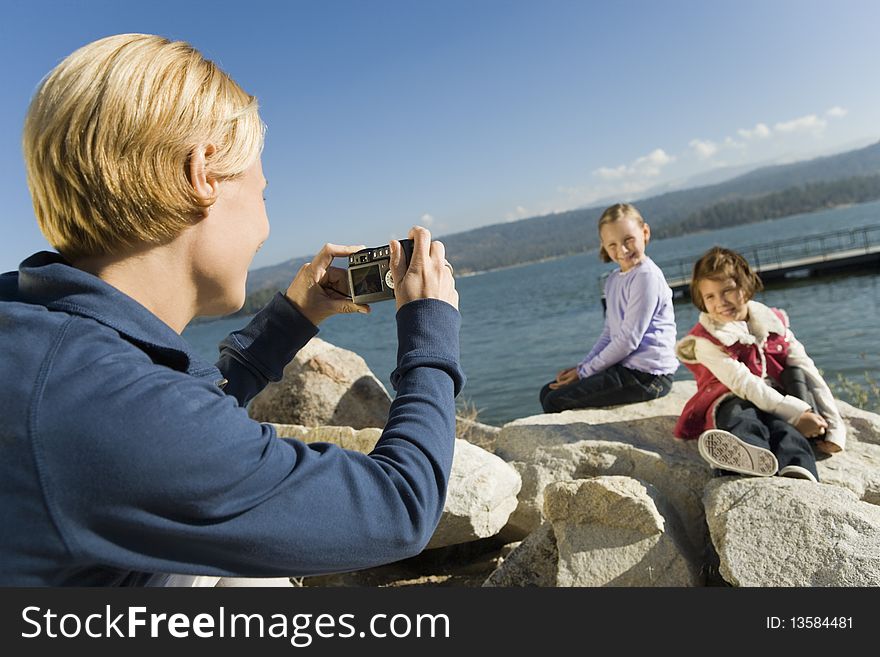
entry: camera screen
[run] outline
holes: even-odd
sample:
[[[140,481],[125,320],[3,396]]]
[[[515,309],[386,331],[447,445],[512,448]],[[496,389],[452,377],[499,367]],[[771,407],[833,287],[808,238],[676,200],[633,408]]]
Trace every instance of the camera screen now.
[[[352,294],[355,296],[361,296],[382,291],[382,285],[379,264],[368,266],[351,270]]]

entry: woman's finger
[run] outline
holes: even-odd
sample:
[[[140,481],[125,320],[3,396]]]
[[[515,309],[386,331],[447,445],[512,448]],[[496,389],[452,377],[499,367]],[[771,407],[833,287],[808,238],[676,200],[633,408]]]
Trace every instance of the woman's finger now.
[[[364,249],[365,245],[338,245],[326,242],[312,261],[313,270],[319,280],[330,267],[335,257],[346,257],[351,254]]]
[[[321,281],[321,286],[326,289],[332,290],[344,297],[350,298],[350,294],[348,274],[347,270],[336,267],[329,267]]]
[[[431,235],[429,230],[420,226],[414,226],[410,230],[408,235],[414,242],[410,265],[420,269],[426,263],[430,256],[431,240]]]
[[[438,260],[441,264],[445,264],[446,260],[445,253],[445,246],[442,242],[438,241],[432,241],[430,248],[430,255],[432,259]]]

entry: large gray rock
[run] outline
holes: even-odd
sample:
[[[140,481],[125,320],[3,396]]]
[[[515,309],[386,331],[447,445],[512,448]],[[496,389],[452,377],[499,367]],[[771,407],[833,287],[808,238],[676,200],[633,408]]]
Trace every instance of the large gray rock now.
[[[355,353],[335,346],[314,337],[286,367],[281,382],[270,383],[249,405],[250,416],[258,420],[286,424],[347,426],[359,429],[367,427],[384,427],[392,401],[383,384],[374,376],[363,359]]]
[[[456,417],[456,437],[467,441],[472,444],[494,453],[495,449],[495,442],[502,428],[484,424],[468,418]]]
[[[464,440],[456,440],[455,449],[446,502],[441,520],[427,547],[429,549],[467,542],[496,535],[505,526],[518,503],[517,496],[521,486],[521,479],[516,470],[498,457]]]
[[[505,525],[517,505],[517,497],[521,484],[520,477],[514,468],[496,456],[463,440],[456,439],[455,448],[444,510],[437,528],[427,547],[431,549],[467,542],[496,535]],[[380,429],[371,428],[358,430],[347,427],[305,427],[297,425],[274,425],[279,436],[299,439],[306,443],[329,442],[351,450],[368,453],[374,448],[382,433]]]
[[[382,434],[382,430],[377,428],[354,429],[350,427],[340,426],[328,426],[310,427],[301,425],[279,424],[273,424],[279,437],[296,439],[306,443],[325,442],[333,444],[346,449],[363,453],[369,453],[375,446]]]
[[[544,514],[552,524],[559,556],[557,575],[557,586],[695,586],[701,584],[698,574],[700,570],[689,541],[683,532],[674,509],[664,502],[656,489],[632,478],[614,476],[551,484],[545,490]]]
[[[715,480],[707,487],[705,498],[706,514],[711,537],[720,559],[720,573],[728,583],[738,586],[880,586],[880,507],[860,501],[851,491],[833,486],[792,479],[723,477]]]
[[[692,544],[698,549],[707,542],[702,500],[703,486],[712,478],[711,468],[698,456],[696,441],[682,441],[673,437],[674,426],[684,404],[696,390],[694,381],[675,382],[670,394],[658,400],[606,409],[591,409],[533,416],[514,421],[504,426],[495,441],[495,453],[511,463],[520,473],[523,483],[520,493],[520,503],[503,533],[510,540],[520,539],[542,524],[543,489],[549,483],[603,475],[625,475],[650,483],[673,505],[683,522]],[[821,481],[852,490],[864,501],[880,503],[880,417],[838,401],[842,415],[849,429],[849,439],[846,451],[818,461]]]
[[[557,583],[557,573],[559,556],[551,523],[545,523],[522,541],[502,562],[497,569],[493,571],[483,584],[484,587],[555,587]]]
[[[862,501],[880,505],[880,445],[864,443],[850,437],[847,442],[846,449],[829,457],[823,458],[816,463],[820,482],[851,490]]]
[[[687,445],[686,441],[676,441],[673,437],[672,430],[685,402],[695,393],[696,387],[693,381],[675,382],[670,393],[659,399],[635,404],[599,409],[588,409],[536,415],[516,420],[504,425],[495,442],[495,453],[507,461],[528,461],[536,450],[550,446],[575,443],[587,439],[617,441],[653,448],[680,451],[679,447],[669,447],[673,443]]]
[[[701,500],[704,486],[711,477],[711,470],[699,456],[695,442],[676,440],[671,433],[684,402],[695,392],[694,382],[675,383],[670,394],[657,400],[607,409],[591,409],[533,416],[514,421],[504,426],[495,442],[495,453],[510,461],[520,474],[523,482],[519,497],[520,502],[504,533],[513,540],[527,535],[543,522],[543,488],[550,483],[606,475],[628,476],[650,483],[672,504],[684,524],[690,541],[696,549],[705,544],[705,524]]]
[[[568,481],[598,476],[627,476],[652,484],[675,509],[683,524],[689,540],[696,550],[705,543],[705,523],[701,499],[704,487],[712,476],[710,468],[699,457],[693,445],[677,443],[670,445],[670,451],[640,447],[620,442],[601,440],[583,440],[576,443],[535,450],[530,462],[513,462],[523,481],[517,508],[511,518],[505,535],[518,536],[513,532],[528,533],[543,522],[543,505],[544,487],[558,481]]]
[[[862,443],[870,443],[876,445],[880,445],[880,415],[868,411],[862,410],[840,400],[836,400],[838,408],[848,428],[848,440],[854,439]]]

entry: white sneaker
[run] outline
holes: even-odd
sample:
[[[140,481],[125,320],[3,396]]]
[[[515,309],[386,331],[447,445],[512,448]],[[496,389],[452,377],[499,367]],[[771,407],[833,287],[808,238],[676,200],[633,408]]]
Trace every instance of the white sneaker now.
[[[700,455],[711,465],[715,468],[753,476],[767,477],[776,474],[778,469],[778,463],[776,457],[770,450],[745,443],[732,433],[722,430],[707,430],[701,434],[698,440],[698,447]]]
[[[817,481],[816,477],[807,469],[796,465],[788,465],[779,470],[778,475],[783,477],[787,477],[801,479],[805,479],[816,483]]]

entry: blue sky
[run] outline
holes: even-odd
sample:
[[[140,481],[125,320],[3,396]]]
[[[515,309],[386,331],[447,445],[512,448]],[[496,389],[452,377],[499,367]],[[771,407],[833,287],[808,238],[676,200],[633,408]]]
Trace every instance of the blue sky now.
[[[28,102],[40,79],[66,55],[87,42],[117,32],[148,32],[191,42],[259,99],[269,129],[263,158],[272,235],[253,263],[257,267],[315,252],[325,241],[379,245],[421,222],[437,235],[617,199],[632,199],[654,186],[684,180],[719,167],[798,159],[880,141],[880,89],[878,85],[880,4],[874,0],[655,1],[331,0],[168,2],[1,0],[0,61],[5,62],[0,110],[0,193],[3,199],[0,272],[15,268],[22,258],[47,246],[34,222],[20,154],[20,130]]]

